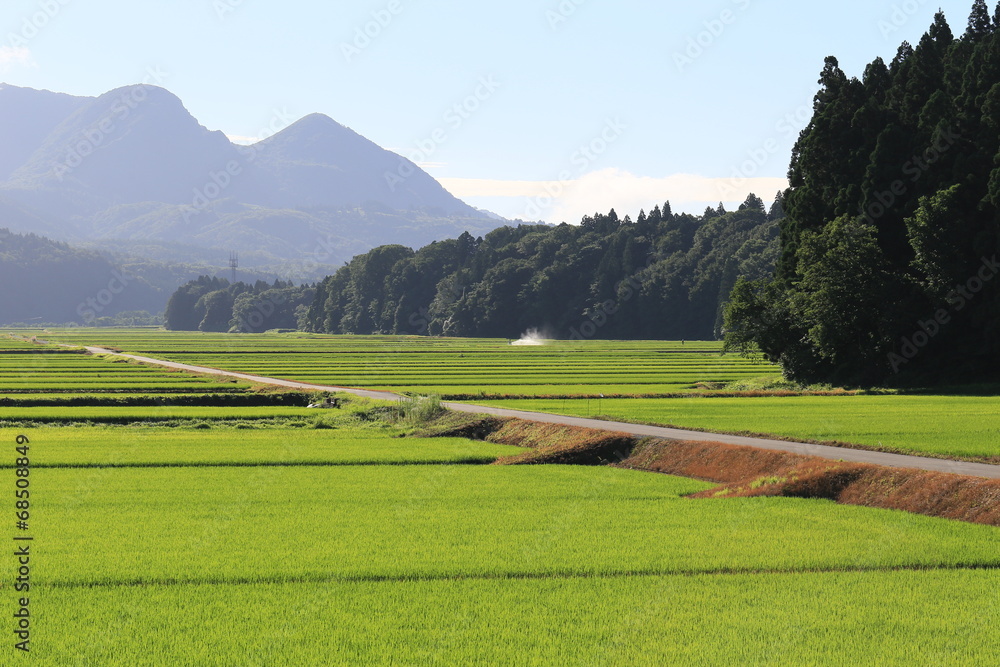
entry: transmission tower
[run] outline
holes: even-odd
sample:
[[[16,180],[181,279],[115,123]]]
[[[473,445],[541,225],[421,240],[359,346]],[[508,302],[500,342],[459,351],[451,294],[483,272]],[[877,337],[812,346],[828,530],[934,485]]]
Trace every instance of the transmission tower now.
[[[234,252],[231,252],[229,264],[231,271],[232,281],[231,279],[232,284],[236,284],[237,278],[237,270],[239,266],[239,260],[238,253]]]

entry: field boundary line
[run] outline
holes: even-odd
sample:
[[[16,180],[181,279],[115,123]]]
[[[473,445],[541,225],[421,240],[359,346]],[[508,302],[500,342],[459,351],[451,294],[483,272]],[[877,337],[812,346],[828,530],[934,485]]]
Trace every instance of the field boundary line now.
[[[160,463],[140,463],[106,464],[99,463],[85,464],[68,463],[42,464],[34,465],[33,468],[50,470],[95,469],[105,470],[120,469],[168,469],[191,468],[325,468],[348,467],[397,467],[448,466],[487,466],[492,464],[493,460],[480,458],[474,459],[470,458],[463,460],[410,461],[393,462],[377,461],[343,462],[244,462]],[[16,466],[8,465],[0,465],[0,470],[13,470]]]
[[[237,577],[230,579],[177,579],[88,582],[58,581],[43,583],[47,588],[56,589],[174,586],[228,586],[306,584],[402,583],[411,582],[576,580],[581,579],[616,579],[670,577],[698,577],[776,576],[780,575],[799,576],[830,574],[885,574],[903,572],[1000,572],[1000,563],[951,564],[919,564],[888,566],[858,566],[799,568],[721,568],[705,570],[689,570],[667,571],[645,570],[601,572],[544,572],[458,574],[363,575],[257,578]]]
[[[993,479],[1000,479],[1000,465],[968,462],[814,444],[644,425],[509,409],[480,406],[473,404],[446,402],[441,405],[450,411],[521,419],[531,421],[622,433],[642,437],[720,443],[817,457],[835,461],[872,464],[895,468],[914,469]],[[399,401],[403,398],[394,393],[328,385],[321,385],[228,371],[119,352],[101,347],[84,346],[93,355],[107,355],[130,359],[139,362],[194,373],[224,376],[256,383],[310,391],[336,391],[374,400]],[[80,347],[73,345],[59,344],[65,347]]]

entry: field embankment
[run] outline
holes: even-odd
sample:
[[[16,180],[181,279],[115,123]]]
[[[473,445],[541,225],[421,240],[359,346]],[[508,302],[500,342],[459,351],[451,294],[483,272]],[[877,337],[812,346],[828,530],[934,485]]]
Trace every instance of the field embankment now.
[[[711,398],[701,395],[678,399],[650,399],[586,401],[533,400],[475,401],[478,406],[588,418],[598,417],[606,420],[695,431],[798,442],[870,451],[1000,465],[1000,434],[996,427],[996,415],[1000,408],[1000,396],[956,393],[948,395],[910,394],[769,397]]]
[[[895,510],[1000,527],[1000,480],[864,464],[846,463],[819,458],[719,443],[640,438],[626,434],[506,418],[484,417],[471,419],[452,414],[444,417],[419,435],[434,437],[467,437],[499,444],[530,448],[529,452],[497,459],[497,465],[567,464],[578,465],[602,465],[674,475],[718,483],[724,485],[689,496],[696,499],[779,497],[825,499],[844,504]]]

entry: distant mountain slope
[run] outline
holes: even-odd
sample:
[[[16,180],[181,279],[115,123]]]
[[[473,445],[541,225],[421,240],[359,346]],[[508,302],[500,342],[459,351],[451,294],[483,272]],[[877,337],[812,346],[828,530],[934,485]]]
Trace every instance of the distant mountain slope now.
[[[0,85],[0,223],[18,231],[43,233],[59,240],[141,242],[148,253],[165,258],[179,245],[225,252],[236,249],[250,261],[273,265],[285,262],[338,264],[387,240],[418,246],[468,231],[478,236],[503,224],[449,194],[440,184],[414,164],[382,148],[326,116],[313,113],[254,147],[235,146],[224,134],[203,128],[170,91],[147,85],[127,86],[92,99]]]
[[[0,145],[3,149],[0,153],[0,180],[7,180],[14,170],[26,163],[56,127],[77,109],[86,104],[86,99],[58,93],[21,88],[0,84]]]
[[[0,229],[0,284],[8,287],[0,291],[0,323],[29,322],[33,321],[63,323],[71,321],[89,323],[100,317],[132,310],[144,310],[152,303],[164,301],[163,289],[154,288],[144,280],[111,264],[108,259],[94,252],[81,250],[34,235],[11,234],[7,229]]]
[[[98,210],[114,203],[160,202],[178,204],[189,203],[193,188],[203,184],[206,174],[238,156],[236,149],[222,132],[208,132],[184,108],[179,99],[163,89],[151,86],[132,86],[113,91],[78,106],[75,111],[60,123],[24,164],[11,174],[9,181],[21,187],[78,192]],[[93,212],[89,210],[60,211],[70,215]]]
[[[124,249],[132,252],[110,254],[54,241],[34,234],[18,234],[0,227],[0,284],[6,287],[0,291],[0,325],[19,323],[92,324],[100,318],[111,317],[130,311],[147,311],[154,314],[164,312],[169,297],[179,286],[203,275],[229,275],[229,270],[218,264],[212,266],[202,257],[193,256],[183,248],[175,248],[171,263],[149,261],[131,256],[142,249],[141,245]],[[239,278],[252,284],[258,281],[272,282],[279,276],[272,270],[251,271],[239,269]],[[309,280],[323,270],[313,267],[292,267],[294,277]]]
[[[330,207],[376,203],[398,210],[418,209],[427,211],[437,210],[441,216],[454,215],[481,217],[478,211],[448,193],[439,183],[407,159],[379,147],[367,139],[324,115],[314,114],[302,119],[276,135],[256,145],[256,165],[263,176],[274,179],[276,187],[262,189],[247,199],[253,203],[276,208],[303,207]]]

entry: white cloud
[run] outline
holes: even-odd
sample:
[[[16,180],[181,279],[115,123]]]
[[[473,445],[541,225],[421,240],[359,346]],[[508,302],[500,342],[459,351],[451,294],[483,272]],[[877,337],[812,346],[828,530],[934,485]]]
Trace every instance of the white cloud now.
[[[699,213],[708,205],[715,206],[721,201],[729,205],[739,204],[752,192],[769,202],[777,191],[786,189],[789,183],[783,178],[715,178],[686,174],[677,174],[660,178],[638,176],[622,170],[612,168],[589,173],[574,181],[558,182],[441,178],[443,186],[461,199],[493,198],[492,206],[508,218],[541,219],[550,222],[578,222],[583,216],[615,209],[621,216],[637,214],[640,209],[648,209],[669,200],[675,212],[684,210]]]
[[[36,65],[29,49],[25,47],[20,47],[0,46],[0,72],[6,72],[13,66],[30,67]]]
[[[261,141],[260,137],[254,137],[230,134],[226,134],[227,137],[232,143],[242,145],[250,145],[255,144]]]

